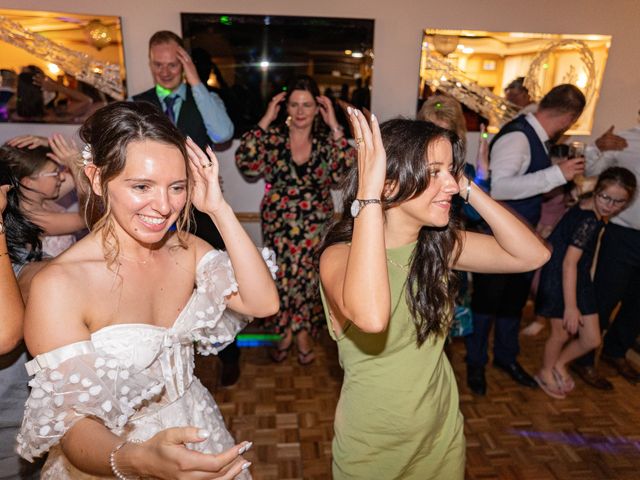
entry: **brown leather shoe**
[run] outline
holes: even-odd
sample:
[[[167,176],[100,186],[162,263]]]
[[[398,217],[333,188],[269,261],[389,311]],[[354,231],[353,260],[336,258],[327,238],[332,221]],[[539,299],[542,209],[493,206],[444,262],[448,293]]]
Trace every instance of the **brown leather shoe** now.
[[[585,366],[573,363],[570,366],[571,370],[575,372],[584,382],[593,387],[598,389],[605,390],[613,390],[613,384],[605,378],[599,374],[595,367],[591,366]]]
[[[601,359],[609,364],[615,368],[618,372],[623,377],[633,384],[640,382],[640,373],[630,364],[626,358],[619,358],[602,355]]]

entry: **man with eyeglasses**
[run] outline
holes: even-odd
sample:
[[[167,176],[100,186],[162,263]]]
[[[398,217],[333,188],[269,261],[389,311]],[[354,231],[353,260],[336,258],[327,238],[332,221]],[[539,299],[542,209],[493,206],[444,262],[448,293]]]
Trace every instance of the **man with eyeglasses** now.
[[[631,201],[628,207],[609,222],[602,237],[594,280],[597,298],[601,331],[607,331],[604,338],[601,359],[616,369],[620,375],[633,384],[640,382],[640,373],[626,360],[626,353],[633,345],[640,331],[640,196],[636,195]],[[613,133],[613,126],[598,139],[593,146],[588,147],[586,153],[586,174],[597,175],[610,166],[625,167],[634,173],[640,183],[640,124],[617,135]],[[572,368],[586,383],[596,388],[607,390],[613,389],[613,385],[595,369],[595,353],[592,352],[574,362]],[[601,200],[613,203],[620,200],[601,196]],[[615,312],[619,303],[621,308]]]

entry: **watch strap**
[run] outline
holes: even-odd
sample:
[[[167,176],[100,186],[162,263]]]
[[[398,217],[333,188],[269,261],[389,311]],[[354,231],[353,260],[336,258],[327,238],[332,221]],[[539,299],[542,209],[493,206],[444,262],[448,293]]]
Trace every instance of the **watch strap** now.
[[[358,211],[356,217],[358,216],[367,205],[374,204],[381,204],[381,200],[379,199],[355,199],[356,203],[357,201],[359,206]]]
[[[367,205],[372,204],[381,204],[381,200],[379,199],[355,199],[360,203],[360,207],[361,209]]]

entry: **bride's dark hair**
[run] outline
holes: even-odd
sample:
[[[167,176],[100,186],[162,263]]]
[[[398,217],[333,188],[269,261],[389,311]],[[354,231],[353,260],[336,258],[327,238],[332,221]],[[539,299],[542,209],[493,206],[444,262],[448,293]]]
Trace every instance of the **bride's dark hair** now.
[[[406,298],[416,329],[418,346],[422,345],[429,336],[446,334],[454,309],[454,302],[458,287],[458,279],[450,267],[460,255],[461,245],[458,220],[453,216],[447,226],[440,228],[425,226],[421,228],[416,246],[411,257],[406,292]],[[460,175],[464,164],[464,152],[463,143],[454,132],[439,127],[430,122],[404,119],[393,119],[381,124],[381,134],[387,157],[386,183],[392,193],[382,198],[384,211],[418,196],[428,188],[430,180],[428,167],[430,147],[436,140],[445,140],[451,143],[453,151],[453,173],[456,178]],[[358,189],[358,170],[354,166],[342,185],[344,215],[328,229],[319,250],[319,254],[331,245],[350,242],[353,231],[353,219],[348,213]]]

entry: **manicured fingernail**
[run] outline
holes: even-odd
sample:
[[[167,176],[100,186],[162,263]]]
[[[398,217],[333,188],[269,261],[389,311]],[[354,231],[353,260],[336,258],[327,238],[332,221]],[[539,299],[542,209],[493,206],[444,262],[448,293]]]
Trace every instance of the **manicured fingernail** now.
[[[199,429],[197,433],[198,437],[204,439],[208,439],[210,436],[210,432],[204,429]]]
[[[253,444],[253,442],[247,442],[240,448],[239,453],[241,455],[248,451],[252,446]]]
[[[357,117],[359,115],[359,111],[356,109],[354,109],[354,115]]]
[[[347,113],[350,115],[352,113],[352,109],[349,105],[347,108]]]
[[[251,462],[246,462],[244,465],[243,463],[242,470],[246,470],[251,466]]]
[[[375,115],[375,114],[372,113],[371,116],[371,120],[373,121],[377,121],[377,119]]]

